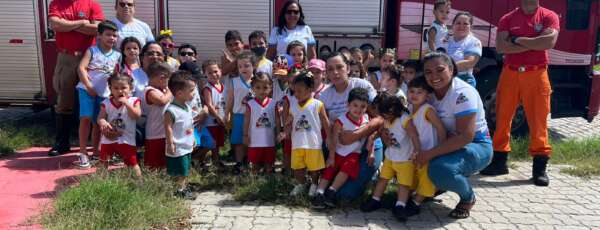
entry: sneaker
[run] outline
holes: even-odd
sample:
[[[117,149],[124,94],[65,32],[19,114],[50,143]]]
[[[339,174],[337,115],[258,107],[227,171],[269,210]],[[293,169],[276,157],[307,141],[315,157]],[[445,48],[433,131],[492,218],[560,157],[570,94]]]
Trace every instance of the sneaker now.
[[[407,201],[406,209],[407,217],[414,216],[414,215],[418,215],[420,212],[420,205],[418,205],[413,201],[415,200],[409,199],[408,203]]]
[[[396,206],[392,208],[392,213],[397,220],[403,222],[405,222],[406,221],[408,217],[406,208],[403,206]]]
[[[365,203],[364,203],[360,206],[360,210],[363,212],[371,212],[381,208],[382,206],[381,201],[378,201],[372,198],[371,198]]]
[[[91,166],[87,155],[86,153],[80,153],[79,156],[79,161],[77,165],[78,167],[83,168],[89,168]]]
[[[315,197],[317,194],[317,187],[319,187],[315,184],[311,184],[311,185],[308,192],[308,196],[311,197]]]
[[[124,163],[120,156],[117,155],[113,155],[110,161],[111,165],[117,166],[121,166],[125,164]]]
[[[337,201],[336,192],[330,189],[327,189],[325,192],[324,196],[325,198],[325,205],[326,205],[331,208],[335,208],[337,205]]]
[[[312,201],[311,203],[311,207],[314,209],[321,210],[327,208],[327,207],[325,204],[325,196],[322,194],[316,194],[316,195]]]
[[[305,189],[305,185],[303,184],[297,184],[299,185],[295,185],[295,186],[291,192],[290,195],[293,196],[297,196],[301,195],[304,191]]]
[[[234,165],[233,172],[236,175],[240,175],[242,171],[242,170],[241,166],[242,167],[240,162],[238,162]]]
[[[190,190],[186,189],[182,190],[178,190],[175,192],[175,196],[180,198],[182,199],[191,200],[195,200],[196,198],[196,196]]]

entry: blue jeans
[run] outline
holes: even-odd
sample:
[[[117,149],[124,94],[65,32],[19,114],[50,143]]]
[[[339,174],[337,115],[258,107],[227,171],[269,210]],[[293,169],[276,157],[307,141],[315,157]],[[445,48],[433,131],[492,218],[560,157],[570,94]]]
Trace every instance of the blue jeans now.
[[[493,152],[491,142],[487,141],[483,141],[479,142],[473,142],[468,144],[461,149],[432,159],[429,164],[429,177],[438,189],[450,191],[457,193],[460,197],[461,201],[469,202],[473,200],[474,196],[474,192],[468,180],[469,176],[474,174],[487,167],[491,160]]]
[[[473,74],[471,73],[462,73],[464,74],[460,74],[456,76],[461,79],[467,83],[474,87],[476,87],[476,80]]]
[[[365,149],[361,154],[359,163],[360,165],[360,169],[358,177],[354,180],[349,180],[338,190],[337,195],[340,198],[349,200],[353,200],[360,197],[364,193],[366,186],[380,167],[383,160],[383,148],[376,148],[374,153],[375,157],[375,161],[372,167],[367,164],[368,154]]]

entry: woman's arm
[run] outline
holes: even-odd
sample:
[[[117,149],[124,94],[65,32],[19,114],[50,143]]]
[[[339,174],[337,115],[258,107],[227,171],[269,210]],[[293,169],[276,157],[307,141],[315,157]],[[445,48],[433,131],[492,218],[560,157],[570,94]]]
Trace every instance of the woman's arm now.
[[[339,139],[340,143],[344,145],[348,145],[363,138],[367,137],[375,132],[380,129],[383,125],[384,120],[380,117],[376,117],[369,121],[367,125],[357,130],[353,131],[348,131],[342,132]]]
[[[474,138],[475,134],[476,121],[477,113],[473,113],[456,118],[456,134],[450,137],[444,142],[440,143],[439,145],[434,148],[430,150],[421,152],[417,157],[417,164],[423,165],[425,164],[435,157],[447,154],[457,150],[472,142]]]
[[[425,115],[427,120],[432,124],[436,131],[436,134],[438,139],[438,143],[442,143],[446,141],[447,137],[447,131],[441,120],[437,115],[436,111],[433,109],[429,109],[426,113]]]
[[[327,136],[327,140],[326,140],[328,144],[327,146],[330,152],[331,153],[335,153],[336,147],[334,139],[335,139],[332,133],[332,127],[329,120],[326,112],[324,106],[322,106],[319,111],[319,116],[321,121],[322,127],[325,131]]]
[[[339,136],[343,129],[343,125],[337,120],[336,120],[333,125],[331,141],[330,144],[336,146]],[[330,152],[330,153],[326,162],[326,165],[327,167],[335,165],[335,152]],[[329,146],[327,147],[330,149],[331,149]]]
[[[310,60],[316,58],[317,55],[316,50],[316,45],[308,45],[307,53],[308,53],[307,57],[309,61]]]
[[[469,55],[464,57],[464,60],[458,61],[456,63],[457,69],[459,72],[466,71],[473,69],[478,62],[480,58],[479,56],[473,55]]]

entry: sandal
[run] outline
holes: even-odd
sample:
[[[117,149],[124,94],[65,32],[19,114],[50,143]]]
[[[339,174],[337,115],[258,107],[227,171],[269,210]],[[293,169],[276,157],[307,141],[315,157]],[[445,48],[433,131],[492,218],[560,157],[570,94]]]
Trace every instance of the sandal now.
[[[475,198],[474,198],[472,202],[462,202],[462,201],[457,204],[454,210],[451,211],[448,216],[451,218],[458,219],[464,219],[469,217],[470,215],[470,211],[473,207],[476,201]]]

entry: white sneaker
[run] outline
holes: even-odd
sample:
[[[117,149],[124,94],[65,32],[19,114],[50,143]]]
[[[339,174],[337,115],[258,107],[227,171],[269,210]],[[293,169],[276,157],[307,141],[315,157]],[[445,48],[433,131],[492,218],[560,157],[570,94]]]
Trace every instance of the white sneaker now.
[[[80,153],[79,156],[79,162],[78,166],[82,168],[89,168],[91,166],[88,158],[87,154],[83,153]]]
[[[305,185],[303,184],[297,184],[299,185],[295,185],[295,186],[291,192],[290,195],[293,196],[298,196],[303,193],[305,189]]]
[[[310,188],[309,189],[308,196],[311,197],[315,197],[317,194],[317,186],[318,188],[317,184],[311,184]]]

